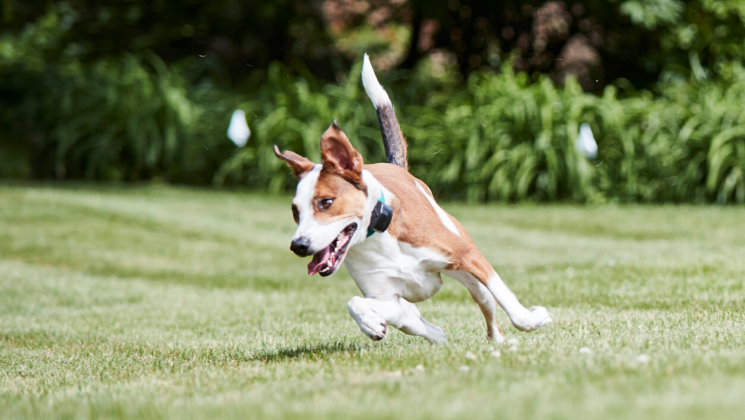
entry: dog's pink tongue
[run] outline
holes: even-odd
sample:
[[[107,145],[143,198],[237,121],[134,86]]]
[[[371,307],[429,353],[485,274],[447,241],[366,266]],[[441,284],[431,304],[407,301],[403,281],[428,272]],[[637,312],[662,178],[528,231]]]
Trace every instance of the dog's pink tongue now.
[[[312,276],[320,271],[324,266],[328,260],[330,256],[330,252],[328,247],[323,250],[313,255],[312,261],[308,264],[308,274]]]

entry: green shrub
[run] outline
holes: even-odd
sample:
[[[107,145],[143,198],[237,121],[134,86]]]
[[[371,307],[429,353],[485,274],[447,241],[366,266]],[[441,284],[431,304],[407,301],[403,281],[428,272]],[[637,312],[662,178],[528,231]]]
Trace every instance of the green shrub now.
[[[276,62],[269,69],[267,83],[250,99],[239,106],[246,114],[252,133],[247,145],[236,152],[218,171],[214,181],[219,185],[228,184],[248,185],[252,188],[264,188],[274,192],[288,189],[295,184],[286,166],[273,155],[272,146],[277,143],[282,150],[289,149],[301,154],[316,162],[320,161],[319,139],[321,135],[335,119],[353,143],[363,155],[366,162],[384,161],[384,153],[375,112],[369,101],[365,102],[359,74],[361,68],[359,64],[352,69],[346,82],[341,85],[329,84],[318,88],[311,78],[291,78],[288,69]]]
[[[473,201],[511,201],[529,198],[540,200],[572,199],[579,201],[588,200],[596,194],[590,178],[590,164],[574,150],[574,142],[587,107],[592,104],[594,97],[583,93],[575,81],[570,81],[564,89],[557,89],[547,77],[532,85],[525,74],[514,74],[509,66],[505,66],[501,74],[474,75],[469,78],[466,92],[439,107],[413,107],[404,111],[405,131],[410,137],[410,157],[413,174],[425,180],[440,195]]]
[[[136,181],[156,177],[175,182],[210,183],[215,171],[235,147],[225,138],[224,130],[235,103],[231,95],[216,91],[208,85],[192,86],[184,80],[178,67],[165,65],[154,53],[137,56],[126,54],[85,62],[77,58],[75,50],[59,51],[56,42],[75,19],[75,14],[63,4],[15,37],[7,36],[0,40],[0,116],[0,157],[6,161],[4,175],[29,176],[37,178],[59,178]]]
[[[354,66],[341,83],[318,84],[307,71],[272,64],[253,90],[242,93],[227,92],[200,75],[199,60],[167,65],[152,53],[124,54],[87,61],[80,58],[79,45],[60,49],[57,42],[77,16],[62,3],[19,34],[0,37],[0,176],[134,181],[157,178],[176,183],[234,185],[275,192],[292,190],[295,183],[286,167],[272,155],[273,143],[319,161],[319,136],[336,119],[369,164],[385,160],[376,115],[359,81],[360,64]],[[735,61],[722,63],[716,78],[664,74],[655,92],[618,89],[629,85],[621,79],[598,96],[585,93],[573,79],[558,87],[548,77],[517,74],[506,64],[500,73],[473,73],[464,85],[455,78],[433,78],[425,66],[414,72],[395,72],[379,75],[391,95],[409,145],[411,173],[427,182],[439,198],[474,201],[683,202],[745,203],[745,70]],[[237,149],[224,135],[232,112],[237,106],[245,111],[252,134],[246,146]],[[591,161],[574,150],[580,124],[589,123],[599,146],[598,159]]]
[[[516,201],[523,200],[592,202],[610,200],[629,202],[745,202],[745,77],[740,69],[727,81],[686,82],[675,78],[661,82],[657,98],[647,91],[621,96],[615,86],[609,86],[600,97],[584,93],[573,79],[560,88],[544,76],[533,84],[525,74],[516,74],[506,65],[500,74],[471,75],[464,92],[446,96],[417,85],[423,80],[410,76],[407,92],[430,92],[419,96],[422,105],[397,107],[397,115],[408,138],[411,173],[427,182],[439,197],[473,201]],[[288,190],[295,184],[289,173],[270,151],[274,143],[319,161],[319,136],[335,118],[369,163],[384,160],[375,113],[359,84],[359,66],[352,69],[344,83],[313,88],[314,82],[305,78],[290,78],[278,64],[271,69],[269,81],[251,101],[244,103],[254,135],[248,145],[231,157],[218,172],[216,183],[232,182],[273,191]],[[600,148],[597,160],[590,161],[576,151],[574,145],[581,123],[590,123]],[[410,97],[401,102],[416,103]]]

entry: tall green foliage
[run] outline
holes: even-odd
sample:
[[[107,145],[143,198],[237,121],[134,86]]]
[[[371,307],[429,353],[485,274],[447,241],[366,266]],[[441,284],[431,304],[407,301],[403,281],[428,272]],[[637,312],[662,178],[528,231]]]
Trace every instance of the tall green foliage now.
[[[585,93],[572,78],[560,87],[545,76],[530,77],[505,65],[500,73],[473,72],[465,85],[446,78],[433,79],[427,71],[381,74],[397,108],[398,116],[410,145],[411,171],[429,184],[439,197],[475,201],[560,201],[591,202],[609,200],[628,202],[745,202],[745,75],[735,41],[713,43],[712,38],[731,40],[734,26],[719,24],[744,16],[733,1],[684,4],[674,1],[660,2],[669,8],[654,9],[655,2],[626,2],[627,12],[645,26],[650,12],[659,14],[650,25],[690,20],[698,6],[706,12],[696,28],[709,28],[691,38],[682,31],[668,31],[670,41],[689,49],[692,74],[676,68],[664,72],[655,92],[635,91],[621,79],[598,96]],[[357,63],[339,83],[318,83],[309,71],[273,63],[256,87],[237,94],[194,74],[203,73],[204,61],[188,60],[168,64],[151,52],[125,53],[83,59],[82,45],[69,42],[69,30],[79,17],[75,10],[61,3],[17,34],[0,36],[0,175],[109,180],[161,179],[194,184],[239,185],[276,192],[290,190],[295,182],[271,150],[273,143],[319,161],[318,138],[333,120],[337,120],[368,163],[385,160],[376,115],[361,87]],[[238,149],[224,137],[231,113],[237,107],[245,110],[252,133],[247,145]],[[598,159],[591,161],[574,150],[580,124],[590,124],[600,147]],[[706,54],[719,56],[716,68],[693,65]]]
[[[417,141],[412,141],[412,154],[415,164],[426,164],[427,170],[418,173],[447,195],[476,200],[518,200],[528,197],[543,201],[562,199],[583,201],[604,198],[648,202],[745,202],[744,160],[742,154],[745,124],[745,80],[741,69],[737,70],[738,76],[725,82],[707,82],[689,83],[674,79],[660,84],[661,94],[656,98],[647,92],[630,97],[619,98],[616,86],[609,86],[601,97],[585,94],[571,81],[560,89],[545,78],[534,84],[528,84],[524,75],[514,75],[507,66],[500,75],[473,76],[470,80],[467,94],[442,109],[422,108],[420,117],[410,123],[417,128],[410,131]],[[582,122],[591,124],[600,148],[598,159],[592,162],[574,152],[574,142]],[[441,157],[434,153],[440,148],[444,153]]]
[[[316,162],[320,161],[319,139],[321,134],[335,119],[367,161],[381,161],[384,157],[376,115],[369,101],[365,101],[359,75],[361,67],[359,63],[351,70],[346,81],[342,85],[330,84],[318,86],[310,76],[296,78],[291,76],[288,69],[275,62],[269,69],[268,81],[257,94],[241,105],[247,116],[252,133],[247,146],[241,149],[221,167],[214,180],[219,185],[236,183],[267,189],[274,192],[287,189],[294,183],[285,165],[274,156],[272,145],[277,144],[282,149],[288,149],[304,155]]]
[[[429,182],[432,188],[442,194],[470,200],[495,200],[504,201],[531,198],[542,200],[571,199],[584,201],[596,194],[590,182],[590,164],[576,152],[573,146],[585,107],[589,105],[593,97],[585,94],[572,80],[564,89],[557,89],[547,77],[534,84],[530,84],[525,74],[515,75],[509,66],[505,66],[501,75],[474,75],[469,78],[467,91],[440,107],[419,107],[412,110],[411,116],[405,116],[405,131],[410,134],[410,154],[414,173]]]
[[[422,106],[407,105],[396,109],[408,140],[411,172],[428,183],[440,197],[476,201],[589,201],[618,200],[626,202],[745,202],[745,72],[737,67],[727,82],[687,82],[673,78],[660,84],[660,95],[655,97],[648,92],[620,94],[615,86],[609,86],[601,97],[584,93],[572,79],[559,88],[546,77],[532,84],[526,74],[516,74],[506,65],[500,74],[472,74],[465,91],[449,97],[434,93],[421,97]],[[270,146],[275,143],[319,161],[319,135],[335,118],[369,163],[384,160],[375,113],[359,86],[358,67],[353,68],[344,84],[313,88],[314,82],[303,78],[292,79],[275,67],[270,81],[254,99],[243,105],[256,136],[223,165],[216,178],[217,183],[237,182],[274,191],[291,188],[294,183],[284,165],[274,157]],[[599,157],[592,162],[574,150],[580,124],[590,123],[599,146]],[[419,78],[411,78],[406,92],[426,92]]]
[[[78,59],[75,49],[60,51],[57,42],[76,18],[75,12],[63,4],[32,25],[28,25],[19,36],[0,39],[0,90],[4,93],[0,103],[0,149],[12,150],[16,174],[39,177],[134,180],[158,177],[178,182],[209,183],[216,168],[225,158],[230,144],[224,136],[224,126],[220,124],[213,131],[214,120],[227,119],[232,108],[229,95],[217,94],[207,86],[190,87],[176,67],[167,65],[151,52],[136,56],[125,53],[118,56],[101,58],[88,62]],[[20,159],[26,165],[17,165]]]

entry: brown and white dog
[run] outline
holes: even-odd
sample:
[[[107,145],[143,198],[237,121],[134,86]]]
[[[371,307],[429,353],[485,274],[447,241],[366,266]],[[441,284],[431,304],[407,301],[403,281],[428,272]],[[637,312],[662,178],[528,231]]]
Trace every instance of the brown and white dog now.
[[[384,339],[389,324],[408,334],[421,336],[433,343],[446,343],[446,337],[442,330],[424,319],[414,303],[423,301],[434,295],[442,286],[441,272],[459,281],[468,289],[486,319],[488,338],[502,343],[504,337],[496,322],[497,303],[503,308],[516,328],[522,331],[530,331],[543,327],[552,321],[547,310],[539,305],[529,310],[522,305],[479,251],[462,225],[437,204],[428,186],[408,172],[406,144],[387,93],[379,83],[366,53],[362,71],[362,83],[378,114],[388,163],[363,165],[363,159],[335,121],[321,137],[321,165],[290,151],[282,153],[274,146],[275,155],[288,164],[299,181],[292,206],[293,215],[298,227],[292,239],[291,250],[300,256],[314,256],[308,266],[308,275],[330,276],[344,263],[364,296],[352,298],[348,303],[348,310],[364,334],[374,340]],[[378,202],[384,202],[392,212],[389,226],[370,226],[382,205]]]

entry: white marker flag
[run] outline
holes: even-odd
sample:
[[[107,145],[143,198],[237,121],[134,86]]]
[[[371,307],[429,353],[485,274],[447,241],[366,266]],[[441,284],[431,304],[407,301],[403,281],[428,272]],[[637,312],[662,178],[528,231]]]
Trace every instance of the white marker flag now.
[[[251,134],[250,130],[247,124],[244,111],[238,109],[233,112],[227,132],[227,136],[239,147],[244,146]]]
[[[575,143],[575,146],[578,151],[583,154],[589,159],[596,159],[598,151],[598,146],[594,138],[591,128],[588,123],[583,123],[580,127],[580,131]]]

